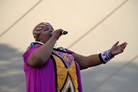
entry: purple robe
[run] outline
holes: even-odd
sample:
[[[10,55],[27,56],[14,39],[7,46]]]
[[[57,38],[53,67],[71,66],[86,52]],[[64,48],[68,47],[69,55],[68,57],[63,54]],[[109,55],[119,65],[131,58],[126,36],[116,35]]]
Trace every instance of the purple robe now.
[[[64,52],[60,53],[58,52],[60,51],[54,51],[52,55],[54,56],[52,57],[50,57],[45,64],[41,67],[33,67],[27,64],[27,61],[32,52],[39,48],[41,46],[35,46],[30,49],[31,50],[26,51],[23,55],[24,63],[24,69],[26,77],[26,92],[54,92],[66,90],[70,90],[70,91],[70,92],[74,92],[75,91],[71,91],[75,89],[75,87],[73,83],[77,82],[78,88],[77,87],[78,91],[78,92],[82,92],[82,85],[80,75],[80,68],[77,62],[75,61],[67,61],[63,59],[62,55],[59,55],[63,53],[64,54]],[[77,80],[71,80],[71,76],[70,71],[68,73],[68,68],[67,70],[67,74],[66,81],[69,80],[70,80],[72,81],[68,81],[68,85],[67,83],[66,86],[70,87],[69,89],[62,87],[59,84],[61,80],[58,80],[58,73],[62,73],[63,72],[59,72],[57,71],[61,69],[59,67],[58,69],[57,63],[62,61],[64,66],[64,63],[66,68],[70,67],[73,63],[71,62],[74,62],[76,69],[75,68],[77,79]],[[70,55],[75,53],[71,51],[67,49],[66,48],[67,53],[70,53],[65,57],[64,58],[67,59],[74,59]],[[55,62],[55,58],[61,58],[61,61]],[[59,89],[60,86],[62,89]],[[65,84],[63,85],[65,86]],[[59,76],[60,78],[60,75]],[[72,85],[74,86],[71,86]]]

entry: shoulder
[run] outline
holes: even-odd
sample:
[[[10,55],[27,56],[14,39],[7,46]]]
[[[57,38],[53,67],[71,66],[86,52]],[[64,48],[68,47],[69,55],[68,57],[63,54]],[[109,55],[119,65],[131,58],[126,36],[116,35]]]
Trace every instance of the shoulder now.
[[[36,42],[31,42],[27,49],[27,51],[34,47],[39,47],[43,45],[43,43],[39,41],[34,41]]]
[[[28,46],[26,50],[23,54],[23,58],[24,62],[27,62],[32,53],[36,50],[42,46],[43,45],[38,44],[35,42],[31,42],[29,46]]]
[[[42,46],[42,43],[40,43],[36,41],[35,42],[31,42],[29,46],[27,48],[23,55],[23,56],[27,56],[31,54],[31,53],[37,49]]]

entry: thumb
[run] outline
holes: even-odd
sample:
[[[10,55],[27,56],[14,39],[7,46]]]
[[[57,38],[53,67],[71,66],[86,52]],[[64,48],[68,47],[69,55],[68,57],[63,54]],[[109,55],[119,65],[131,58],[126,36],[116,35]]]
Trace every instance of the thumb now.
[[[117,46],[119,43],[119,41],[118,41],[112,46]]]

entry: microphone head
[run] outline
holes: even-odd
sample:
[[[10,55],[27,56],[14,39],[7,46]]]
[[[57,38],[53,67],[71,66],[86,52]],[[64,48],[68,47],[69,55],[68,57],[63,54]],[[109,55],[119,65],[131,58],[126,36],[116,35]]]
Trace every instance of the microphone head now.
[[[65,35],[69,33],[66,31],[62,31],[62,35]]]

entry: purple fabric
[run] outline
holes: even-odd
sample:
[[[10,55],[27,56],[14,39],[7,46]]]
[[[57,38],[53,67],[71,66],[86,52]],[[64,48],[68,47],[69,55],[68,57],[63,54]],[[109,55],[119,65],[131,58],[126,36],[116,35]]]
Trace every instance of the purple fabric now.
[[[51,58],[49,58],[45,65],[41,67],[35,67],[35,68],[28,65],[27,62],[28,59],[31,53],[40,47],[41,46],[36,46],[27,51],[23,54],[24,62],[24,69],[26,77],[26,92],[56,92],[56,85],[55,80],[56,82],[55,75],[54,63]],[[80,68],[78,64],[77,65],[78,80],[79,84],[79,92],[82,92],[82,86],[80,76]],[[73,52],[69,50],[67,50],[68,52],[73,54],[75,52]]]

